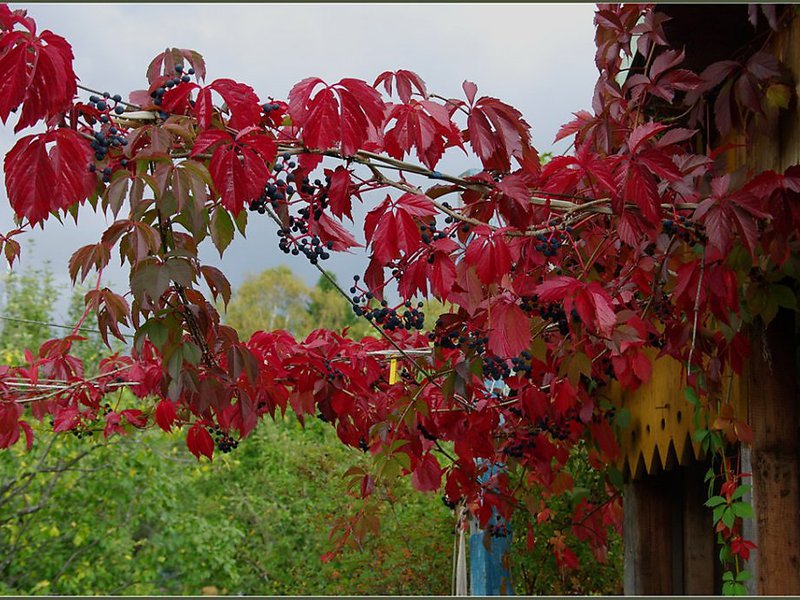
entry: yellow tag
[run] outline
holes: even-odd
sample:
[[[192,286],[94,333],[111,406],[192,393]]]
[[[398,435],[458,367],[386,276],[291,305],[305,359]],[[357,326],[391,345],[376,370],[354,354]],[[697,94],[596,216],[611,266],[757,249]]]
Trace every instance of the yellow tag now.
[[[393,357],[390,361],[390,366],[389,383],[390,385],[396,383],[398,379],[397,366],[397,359]]]

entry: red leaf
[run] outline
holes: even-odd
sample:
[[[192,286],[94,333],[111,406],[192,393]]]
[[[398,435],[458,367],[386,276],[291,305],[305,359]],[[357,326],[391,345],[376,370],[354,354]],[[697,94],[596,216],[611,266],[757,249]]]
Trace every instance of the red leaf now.
[[[411,480],[413,486],[420,491],[437,491],[441,484],[442,471],[437,458],[430,453],[427,453],[421,459],[412,473]]]
[[[206,456],[211,460],[213,455],[214,445],[213,439],[204,426],[196,422],[188,431],[186,440],[188,449],[199,459],[201,454]]]
[[[230,126],[238,130],[259,124],[261,117],[261,109],[258,98],[251,86],[229,79],[217,79],[207,87],[219,93],[222,97],[231,113]]]
[[[155,411],[155,420],[159,427],[165,431],[169,432],[177,418],[176,404],[168,400],[161,400],[157,405]]]
[[[449,254],[444,252],[435,252],[433,262],[429,268],[429,277],[432,293],[442,301],[446,301],[452,290],[457,278],[456,266]]]
[[[230,143],[232,140],[231,135],[222,130],[216,129],[209,129],[200,133],[195,140],[190,156],[194,157],[209,150],[217,144],[223,142]]]
[[[357,194],[357,190],[352,183],[351,172],[342,166],[338,166],[330,175],[331,179],[328,194],[329,205],[332,213],[339,218],[346,215],[352,222],[352,197]]]
[[[530,320],[526,314],[509,295],[505,294],[492,304],[490,313],[491,323],[488,346],[491,351],[499,357],[511,357],[519,355],[522,350],[528,348],[531,339]]]
[[[18,108],[25,96],[25,87],[28,80],[28,68],[27,64],[28,44],[21,43],[14,46],[0,57],[0,72],[2,76],[0,80],[0,120],[5,124],[12,110]],[[6,34],[10,37],[13,34]]]
[[[473,230],[474,237],[467,247],[465,255],[465,260],[467,264],[475,266],[478,277],[485,285],[499,280],[507,273],[512,261],[511,254],[503,236],[502,230],[492,231],[487,226],[479,226]]]
[[[312,97],[312,93],[318,84],[325,84],[320,78],[307,78],[295,85],[290,92],[288,109],[294,125],[302,128],[302,140],[308,148],[326,149],[341,143],[342,152],[347,155],[353,154],[364,146],[369,137],[370,126],[376,128],[382,126],[385,106],[378,93],[366,83],[357,79],[346,78],[332,86],[326,86]]]
[[[476,84],[467,80],[462,83],[462,88],[465,93],[468,104],[472,105],[474,102],[476,94],[478,89]]]
[[[22,104],[22,112],[15,131],[34,124],[41,119],[66,111],[77,91],[77,78],[72,67],[73,57],[71,46],[61,37],[45,30],[39,37],[30,34],[16,31],[3,34],[0,40],[0,117],[5,124],[11,110]]]
[[[427,93],[425,83],[416,73],[402,69],[394,72],[387,71],[380,74],[373,83],[373,87],[377,88],[382,82],[387,94],[392,95],[392,90],[393,82],[396,82],[397,93],[403,104],[407,104],[411,101],[412,87],[416,88],[417,92],[424,98],[427,98]]]
[[[344,251],[350,248],[362,247],[347,229],[323,212],[318,219],[309,219],[309,232],[318,236],[325,246],[329,241],[333,243],[333,250],[338,251]]]
[[[85,199],[94,185],[87,168],[91,158],[89,147],[80,135],[74,130],[63,128],[51,132],[29,136],[20,139],[5,157],[5,179],[10,203],[17,216],[28,218],[33,225],[45,220],[50,212],[68,207]],[[49,143],[55,143],[48,151]]]
[[[80,416],[76,407],[69,407],[61,410],[54,416],[53,431],[56,433],[71,430],[79,423]]]
[[[470,111],[467,122],[469,142],[475,152],[481,160],[485,169],[506,171],[510,170],[510,157],[522,160],[524,148],[530,147],[530,127],[522,118],[521,113],[511,106],[491,97],[482,97]]]
[[[214,185],[221,197],[222,205],[236,216],[243,208],[244,203],[258,197],[261,193],[269,176],[269,169],[263,157],[259,152],[244,145],[232,144],[217,147],[213,154],[209,165],[209,169]]]

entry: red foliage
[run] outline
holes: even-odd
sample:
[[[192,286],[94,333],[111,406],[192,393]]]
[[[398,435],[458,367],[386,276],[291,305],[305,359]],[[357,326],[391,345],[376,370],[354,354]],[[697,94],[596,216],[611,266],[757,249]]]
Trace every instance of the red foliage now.
[[[148,90],[129,96],[159,115],[154,122],[137,126],[95,101],[76,103],[71,47],[61,37],[37,30],[27,15],[0,5],[0,120],[21,106],[18,128],[41,123],[45,132],[21,138],[4,159],[9,202],[22,224],[0,238],[9,265],[20,253],[14,236],[88,199],[117,218],[99,242],[79,248],[68,264],[73,280],[104,268],[115,250],[131,266],[130,286],[120,294],[99,286],[85,298],[106,340],[128,324],[136,332],[131,356],[111,357],[91,379],[70,351],[73,337],[49,341],[18,368],[0,367],[0,448],[33,438],[25,410],[39,420],[51,414],[55,432],[100,426],[107,436],[154,423],[165,431],[185,427],[189,451],[212,459],[216,436],[246,438],[264,416],[292,409],[301,420],[315,415],[334,426],[343,443],[375,455],[376,473],[358,475],[361,500],[367,501],[383,468],[391,464],[424,492],[444,488],[449,503],[461,500],[485,523],[495,510],[507,516],[533,485],[547,498],[570,491],[573,479],[562,471],[572,447],[582,440],[591,445],[591,463],[601,468],[620,456],[609,412],[594,393],[616,378],[624,389],[636,389],[652,375],[648,346],[700,369],[709,388],[720,384],[726,364],[739,371],[748,349],[738,329],[757,284],[747,281],[753,268],[771,306],[790,306],[784,286],[769,283],[800,247],[800,166],[740,181],[719,167],[726,148],[696,126],[712,104],[717,128],[725,133],[763,110],[762,96],[779,84],[780,64],[765,52],[712,65],[699,75],[683,68],[684,52],[670,48],[661,26],[665,18],[648,5],[602,5],[596,14],[599,79],[590,111],[579,111],[556,137],[575,137],[575,152],[541,165],[526,122],[516,109],[464,82],[465,102],[431,95],[419,74],[404,70],[380,74],[373,85],[348,77],[331,86],[313,76],[294,85],[287,99],[260,104],[252,87],[223,77],[205,86],[174,77],[188,64],[204,80],[206,67],[196,51],[168,48],[148,66]],[[196,287],[200,279],[226,303],[232,291],[222,271],[201,263],[197,246],[209,237],[220,253],[246,228],[245,208],[279,223],[280,249],[316,263],[360,244],[342,218],[353,220],[352,200],[371,202],[375,191],[386,195],[367,214],[363,227],[371,257],[362,282],[355,283],[353,310],[376,324],[376,336],[355,341],[325,330],[298,341],[284,331],[260,332],[243,341]],[[619,526],[618,503],[600,511],[579,502],[572,534],[602,548],[605,527]],[[449,147],[470,153],[482,170],[467,178],[433,170]],[[101,398],[124,383],[141,399],[141,408],[102,412]],[[411,302],[430,295],[451,304],[430,332],[422,334],[422,313]],[[730,439],[747,440],[747,425],[723,411],[713,425]],[[637,34],[644,67],[618,83],[622,61]],[[562,536],[550,539],[559,567],[576,567],[578,559]],[[399,355],[401,378],[389,384],[385,352]],[[683,116],[656,121],[652,107],[658,101]],[[341,544],[366,529],[342,524]],[[524,471],[522,490],[512,487],[507,471]],[[46,393],[37,387],[43,379],[57,380],[62,388]],[[484,480],[486,465],[500,463],[508,470]],[[343,164],[318,173],[323,154]],[[746,558],[749,542],[735,540],[734,553]],[[401,100],[394,105],[377,90],[381,87]],[[421,164],[402,163],[412,153]]]

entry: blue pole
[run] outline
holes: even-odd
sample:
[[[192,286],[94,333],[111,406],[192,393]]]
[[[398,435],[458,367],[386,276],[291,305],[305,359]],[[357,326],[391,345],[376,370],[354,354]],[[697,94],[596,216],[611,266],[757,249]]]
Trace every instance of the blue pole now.
[[[512,536],[510,524],[499,515],[495,509],[485,529],[481,530],[475,518],[471,516],[470,555],[470,582],[471,596],[514,595],[510,569],[510,555]],[[480,478],[483,483],[503,469],[502,465],[492,464]],[[491,382],[491,390],[499,383],[501,388],[505,387],[502,382]]]

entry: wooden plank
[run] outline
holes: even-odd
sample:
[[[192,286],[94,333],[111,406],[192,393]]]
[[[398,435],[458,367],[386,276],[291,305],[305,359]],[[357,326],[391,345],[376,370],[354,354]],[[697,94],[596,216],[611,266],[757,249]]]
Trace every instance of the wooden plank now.
[[[750,421],[754,434],[751,455],[753,474],[753,494],[758,545],[758,566],[756,574],[756,593],[763,595],[800,595],[800,444],[797,439],[800,420],[798,388],[796,314],[782,309],[766,329],[756,326],[751,333],[752,355],[746,365],[744,381],[750,398]]]
[[[673,508],[676,492],[680,486],[675,485],[676,475],[668,472],[653,476],[647,476],[640,481],[625,483],[623,490],[624,519],[623,524],[624,558],[624,594],[629,595],[662,595],[675,593],[673,575],[674,545],[672,529],[675,519]]]
[[[707,489],[703,480],[707,465],[703,463],[696,463],[682,469],[683,493],[683,593],[690,595],[715,595],[715,564],[717,560],[711,510],[704,506],[707,496]]]

